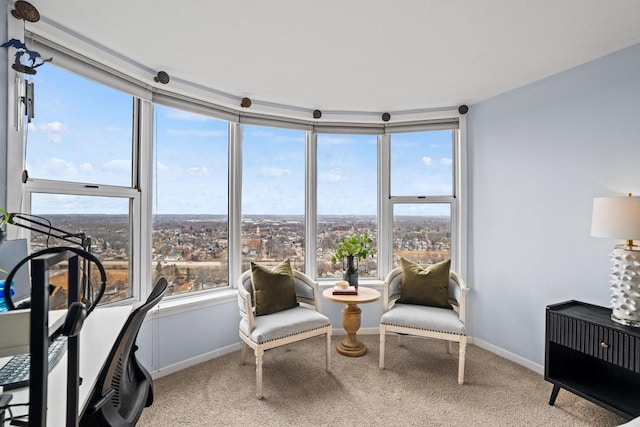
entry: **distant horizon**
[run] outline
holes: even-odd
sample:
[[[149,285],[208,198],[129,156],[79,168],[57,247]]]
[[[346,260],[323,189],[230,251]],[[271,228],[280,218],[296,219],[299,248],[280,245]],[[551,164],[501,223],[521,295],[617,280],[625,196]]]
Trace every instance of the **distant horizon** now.
[[[93,213],[92,213],[39,213],[33,215],[38,217],[57,216],[82,216],[86,217],[95,216],[104,216],[129,218],[128,214]],[[225,217],[229,215],[225,214],[192,214],[170,213],[165,213],[161,214],[153,214],[152,217]],[[300,218],[304,218],[304,214],[243,214],[242,217],[265,218],[288,218],[293,217]],[[339,217],[376,218],[378,215],[370,214],[317,214],[317,218],[324,217]],[[449,215],[431,215],[421,214],[419,215],[394,215],[394,217],[424,217],[449,218]]]

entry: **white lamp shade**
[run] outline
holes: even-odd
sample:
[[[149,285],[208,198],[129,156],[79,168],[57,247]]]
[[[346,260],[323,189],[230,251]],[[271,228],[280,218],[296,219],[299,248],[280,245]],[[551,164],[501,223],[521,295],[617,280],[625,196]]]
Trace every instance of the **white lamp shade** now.
[[[593,205],[593,209],[591,235],[595,237],[628,240],[640,240],[640,197],[604,197],[602,198],[594,198]]]

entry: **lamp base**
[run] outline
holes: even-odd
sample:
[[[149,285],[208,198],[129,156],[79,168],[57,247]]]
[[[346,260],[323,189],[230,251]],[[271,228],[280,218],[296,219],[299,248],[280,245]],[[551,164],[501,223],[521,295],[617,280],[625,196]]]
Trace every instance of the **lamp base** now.
[[[611,320],[617,323],[622,324],[626,326],[628,326],[640,328],[640,321],[636,321],[625,319],[619,318],[612,314],[611,316]]]
[[[621,248],[616,248],[611,254],[611,258],[613,266],[611,271],[610,280],[612,293],[611,298],[612,313],[611,317],[613,321],[629,326],[640,327],[640,252]]]

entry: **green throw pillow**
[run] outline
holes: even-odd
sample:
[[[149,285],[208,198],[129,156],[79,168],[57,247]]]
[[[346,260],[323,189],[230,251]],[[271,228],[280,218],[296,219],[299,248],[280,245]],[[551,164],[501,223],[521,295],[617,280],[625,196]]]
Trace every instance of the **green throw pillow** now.
[[[449,302],[448,291],[450,260],[445,261],[425,267],[420,266],[401,257],[402,267],[402,275],[401,296],[398,302],[412,304],[431,306],[451,309],[452,307]]]
[[[256,315],[265,315],[296,307],[298,304],[295,291],[294,278],[289,259],[287,259],[272,269],[255,263],[251,261],[252,280],[256,309]]]

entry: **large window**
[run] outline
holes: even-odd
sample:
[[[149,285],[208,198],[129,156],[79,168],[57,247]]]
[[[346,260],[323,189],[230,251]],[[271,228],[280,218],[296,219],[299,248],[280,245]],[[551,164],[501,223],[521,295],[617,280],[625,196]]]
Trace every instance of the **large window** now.
[[[53,226],[91,237],[91,249],[107,267],[108,279],[107,302],[144,295],[160,275],[170,279],[169,295],[188,295],[232,286],[252,260],[270,266],[290,258],[293,268],[328,282],[342,277],[342,262],[330,263],[341,238],[368,233],[378,251],[374,257],[358,264],[361,279],[382,279],[403,257],[427,265],[449,258],[460,269],[461,218],[460,152],[464,144],[459,130],[461,117],[437,113],[421,122],[379,124],[313,123],[302,119],[272,120],[248,110],[243,114],[169,90],[150,90],[146,83],[114,75],[61,52],[57,64],[92,78],[82,77],[48,62],[31,78],[35,84],[35,118],[25,128],[25,165],[29,175],[21,203],[15,196],[14,182],[8,190],[7,203],[50,221]],[[60,244],[34,232],[30,234],[32,250]],[[17,150],[10,150],[10,165],[22,164]],[[64,272],[56,275],[55,282],[62,282]]]
[[[454,199],[454,154],[455,131],[451,130],[391,134],[390,139],[390,148],[391,164],[390,170],[391,194],[390,200],[393,208],[393,267],[400,266],[400,256],[422,264],[431,264],[451,258],[452,232],[452,211]]]
[[[152,266],[154,279],[164,275],[170,281],[167,296],[227,286],[229,278],[228,175],[228,123],[205,116],[157,105],[155,111],[153,222],[152,243]]]
[[[242,271],[249,270],[251,261],[274,266],[286,258],[290,259],[292,268],[304,272],[305,268],[305,223],[304,219],[305,203],[305,131],[245,125],[242,134],[242,234],[241,238],[242,250]]]
[[[375,246],[377,239],[377,139],[376,135],[318,134],[317,140],[317,273],[319,278],[342,278],[342,262],[335,265],[331,264],[330,259],[337,249],[337,242],[343,237],[367,233],[373,238]],[[373,257],[359,264],[359,277],[378,277],[377,258]]]
[[[73,234],[83,233],[92,243],[87,248],[104,264],[107,274],[107,290],[101,302],[117,301],[134,295],[132,284],[140,276],[133,273],[132,267],[136,253],[133,246],[133,235],[139,233],[138,224],[133,222],[134,212],[139,212],[139,199],[134,180],[136,172],[134,161],[135,136],[133,130],[134,102],[131,96],[47,63],[33,78],[37,101],[34,119],[27,125],[25,141],[26,167],[30,179],[25,186],[27,199],[22,203],[28,213],[38,216],[39,221]],[[52,302],[53,307],[64,306],[66,302],[66,273],[63,263],[51,276],[51,283],[56,286]],[[30,237],[32,251],[52,246],[78,246],[66,241],[47,237],[46,232],[32,231]],[[92,271],[92,284],[99,284],[95,267]]]

